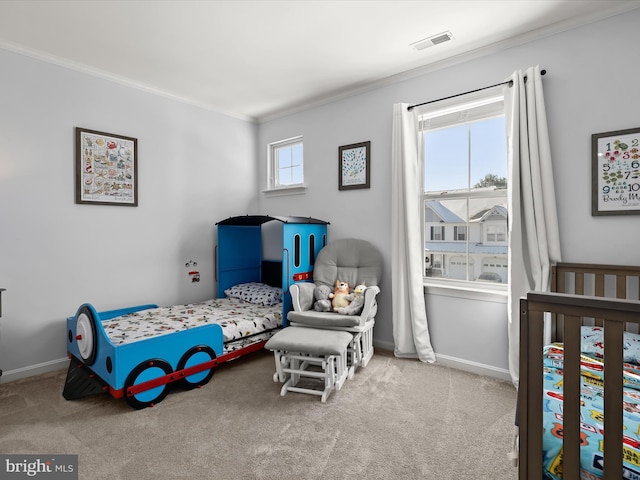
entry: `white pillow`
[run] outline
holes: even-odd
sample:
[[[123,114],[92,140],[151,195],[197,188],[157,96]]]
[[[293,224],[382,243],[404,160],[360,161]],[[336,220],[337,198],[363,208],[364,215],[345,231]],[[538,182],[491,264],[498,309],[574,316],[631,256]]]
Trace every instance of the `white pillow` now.
[[[240,299],[247,302],[259,305],[268,306],[272,306],[282,302],[282,292],[281,288],[270,286],[262,283],[254,282],[248,282],[250,283],[239,284],[225,290],[224,292],[227,297]]]

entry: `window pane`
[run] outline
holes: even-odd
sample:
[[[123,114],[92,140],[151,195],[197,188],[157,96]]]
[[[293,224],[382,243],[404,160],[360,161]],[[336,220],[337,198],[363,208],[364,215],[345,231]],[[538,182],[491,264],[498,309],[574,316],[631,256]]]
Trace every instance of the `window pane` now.
[[[278,173],[277,185],[281,186],[284,185],[290,185],[291,183],[291,178],[290,169],[280,169]]]
[[[507,169],[507,163],[505,118],[503,116],[470,124],[471,166],[471,187],[484,187],[493,185],[506,187]]]
[[[428,261],[425,276],[434,276],[452,279],[468,280],[467,272],[469,260],[467,256],[468,245],[466,241],[457,241],[454,235],[467,227],[468,218],[467,207],[468,200],[466,198],[456,199],[430,200],[425,201],[425,223],[427,229],[425,233],[425,257]],[[461,224],[466,224],[462,228]]]
[[[296,166],[291,169],[291,183],[294,184],[303,183],[303,167],[301,166]]]
[[[507,237],[507,199],[502,189],[501,195],[487,198],[470,198],[470,213],[469,234],[470,240],[469,255],[474,258],[475,262],[471,280],[498,283],[507,283],[508,248]]]
[[[277,157],[278,167],[281,169],[286,167],[290,167],[292,165],[292,161],[291,148],[287,147],[278,149],[277,153]]]
[[[469,188],[469,156],[468,143],[469,138],[467,125],[461,125],[456,127],[424,132],[424,160],[425,164],[424,175],[424,191],[437,191]]]
[[[298,144],[291,147],[291,155],[292,163],[290,164],[297,166],[301,166],[303,162],[303,146],[302,144]]]
[[[425,276],[462,280],[507,283],[507,199],[505,190],[498,190],[496,195],[488,197],[441,198],[437,200],[429,199],[425,201]]]

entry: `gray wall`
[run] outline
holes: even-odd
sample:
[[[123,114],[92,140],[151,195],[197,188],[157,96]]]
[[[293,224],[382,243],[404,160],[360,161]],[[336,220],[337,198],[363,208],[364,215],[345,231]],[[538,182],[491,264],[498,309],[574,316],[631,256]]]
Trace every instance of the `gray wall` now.
[[[207,299],[214,293],[213,267],[214,223],[227,216],[249,213],[313,216],[331,221],[329,238],[356,237],[369,239],[382,251],[386,260],[375,337],[376,346],[392,349],[390,254],[391,234],[391,106],[398,102],[418,103],[500,82],[515,70],[538,64],[549,71],[544,81],[550,130],[564,261],[640,264],[636,238],[640,231],[640,217],[590,217],[590,134],[639,126],[640,93],[635,81],[639,76],[640,10],[635,11],[502,51],[487,51],[475,58],[329,103],[256,125],[81,73],[0,50],[0,287],[5,287],[0,333],[0,366],[5,372],[4,381],[65,364],[65,320],[84,301],[106,309],[145,303],[174,304]],[[507,378],[506,306],[502,298],[476,296],[461,299],[439,291],[426,297],[432,339],[439,361]],[[74,205],[73,128],[79,126],[139,138],[140,207]],[[304,196],[267,197],[260,193],[266,186],[266,144],[304,134],[305,174],[309,188]],[[372,142],[371,189],[338,192],[337,155],[339,146],[368,140]],[[190,284],[184,263],[196,259],[202,275],[200,284]]]
[[[380,305],[374,336],[375,345],[392,349],[390,254],[391,144],[392,105],[399,102],[416,103],[440,98],[500,82],[516,70],[538,65],[548,70],[544,83],[554,168],[563,257],[564,261],[640,264],[640,256],[635,245],[640,231],[640,216],[591,218],[591,163],[590,134],[640,126],[638,111],[640,96],[635,80],[640,73],[637,47],[640,43],[640,9],[611,18],[502,51],[486,52],[473,59],[357,95],[261,124],[259,134],[260,184],[266,185],[266,143],[296,135],[304,135],[305,175],[309,187],[307,195],[261,199],[261,208],[266,211],[282,211],[293,214],[309,214],[330,220],[330,238],[353,236],[369,239],[382,250],[386,260]],[[439,291],[426,297],[432,343],[440,361],[483,373],[508,378],[506,301],[505,297],[473,295],[464,299]],[[368,140],[372,143],[372,175],[370,190],[338,191],[337,154],[338,146]]]
[[[63,366],[66,359],[65,320],[83,303],[90,302],[100,311],[147,303],[171,304],[210,299],[214,291],[213,250],[216,221],[253,209],[258,186],[255,166],[257,131],[256,124],[215,113],[119,84],[9,52],[0,49],[0,286],[8,290],[3,294],[3,316],[0,320],[0,366],[4,371],[3,381],[36,373],[53,366]],[[74,130],[76,126],[137,138],[139,158],[139,207],[80,205],[74,204]],[[201,283],[191,283],[185,263],[194,259],[201,273]]]

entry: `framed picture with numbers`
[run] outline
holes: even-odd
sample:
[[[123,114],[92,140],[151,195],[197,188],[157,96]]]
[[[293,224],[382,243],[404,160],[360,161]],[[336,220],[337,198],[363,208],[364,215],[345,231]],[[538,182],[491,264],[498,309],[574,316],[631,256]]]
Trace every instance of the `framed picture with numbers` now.
[[[640,128],[631,129],[600,133],[592,135],[592,216],[640,214]]]

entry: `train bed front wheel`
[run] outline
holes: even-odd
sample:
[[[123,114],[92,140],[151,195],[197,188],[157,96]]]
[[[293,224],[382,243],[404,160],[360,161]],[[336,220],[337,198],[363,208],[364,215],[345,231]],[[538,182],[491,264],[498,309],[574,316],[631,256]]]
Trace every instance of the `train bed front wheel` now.
[[[76,335],[75,340],[82,359],[87,366],[91,366],[95,363],[97,350],[97,336],[95,324],[95,320],[91,311],[88,307],[84,306],[79,311],[77,315],[76,328]],[[70,341],[72,341],[71,332],[69,332],[70,337]]]
[[[165,398],[168,393],[169,384],[160,385],[141,392],[135,393],[130,395],[128,392],[130,387],[146,382],[151,381],[160,377],[163,377],[172,373],[172,368],[167,362],[157,359],[145,361],[141,363],[132,370],[125,382],[125,392],[124,397],[127,404],[133,408],[138,409],[142,409],[160,402]]]

